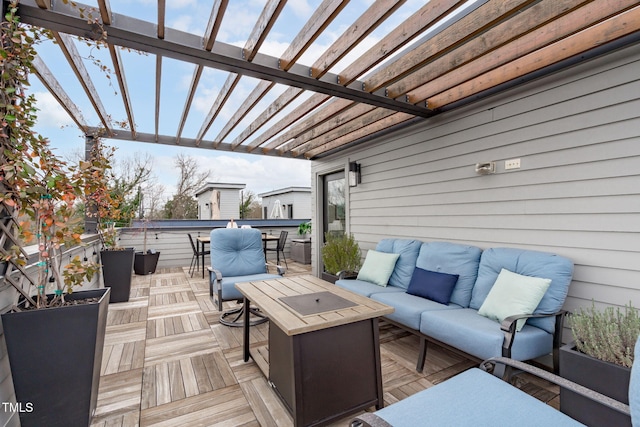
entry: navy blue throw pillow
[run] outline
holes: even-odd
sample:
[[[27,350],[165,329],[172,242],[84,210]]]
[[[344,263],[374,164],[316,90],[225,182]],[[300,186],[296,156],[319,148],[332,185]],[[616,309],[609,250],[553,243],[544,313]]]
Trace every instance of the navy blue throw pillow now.
[[[413,295],[429,299],[442,304],[449,304],[451,295],[458,279],[459,275],[436,272],[415,267],[410,283],[406,292]]]

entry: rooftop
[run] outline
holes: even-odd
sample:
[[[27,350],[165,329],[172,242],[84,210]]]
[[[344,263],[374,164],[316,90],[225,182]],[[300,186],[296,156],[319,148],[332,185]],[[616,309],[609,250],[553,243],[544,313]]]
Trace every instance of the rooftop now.
[[[97,408],[92,426],[171,425],[209,425],[213,422],[228,425],[292,426],[292,419],[253,360],[246,363],[242,360],[242,328],[231,328],[218,323],[219,315],[208,292],[208,279],[202,279],[199,273],[190,278],[186,268],[160,269],[154,275],[134,276],[129,302],[110,304]],[[434,345],[430,348],[424,373],[417,373],[415,367],[419,345],[417,337],[383,322],[380,331],[383,383],[385,405],[390,404],[431,386],[477,364],[473,361]],[[558,408],[558,389],[540,380],[518,383],[525,391]],[[268,323],[251,328],[254,345],[263,345],[267,340]],[[289,261],[288,275],[308,273],[308,267]],[[350,417],[333,425],[347,425]]]

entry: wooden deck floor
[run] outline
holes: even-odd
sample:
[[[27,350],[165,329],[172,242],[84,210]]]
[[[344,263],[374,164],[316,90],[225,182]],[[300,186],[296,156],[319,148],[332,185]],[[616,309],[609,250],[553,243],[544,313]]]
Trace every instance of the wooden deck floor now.
[[[98,404],[92,426],[275,426],[293,426],[291,418],[253,361],[245,363],[242,359],[242,330],[218,324],[219,313],[208,294],[208,281],[197,274],[192,278],[182,268],[160,270],[151,276],[134,276],[130,301],[110,305],[102,365]],[[390,404],[442,381],[477,364],[449,351],[431,345],[424,373],[415,372],[418,344],[417,338],[393,326],[382,323],[380,336],[385,404]],[[538,380],[521,383],[523,390],[557,407],[558,390]],[[252,328],[252,342],[266,341],[268,323]],[[309,268],[289,262],[289,275],[307,273]],[[332,425],[347,427],[350,417]]]

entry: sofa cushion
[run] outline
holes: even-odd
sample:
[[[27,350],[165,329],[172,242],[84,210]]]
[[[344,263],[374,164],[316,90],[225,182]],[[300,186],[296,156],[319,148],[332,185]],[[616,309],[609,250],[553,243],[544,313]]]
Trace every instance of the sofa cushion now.
[[[438,310],[459,309],[460,307],[456,305],[446,305],[427,299],[409,294],[405,292],[382,292],[370,294],[370,298],[374,300],[394,307],[394,312],[384,316],[387,318],[414,330],[418,331],[420,327],[421,313],[427,310]],[[387,288],[394,288],[404,291],[400,288],[389,286]]]
[[[555,426],[583,426],[579,422],[521,390],[498,378],[477,368],[472,368],[434,386],[414,394],[400,401],[376,411],[376,415],[395,427],[432,426],[493,426],[516,425],[520,427]]]
[[[512,248],[491,248],[483,251],[480,262],[476,283],[473,288],[470,308],[479,309],[503,268],[523,276],[541,277],[551,279],[549,287],[539,304],[534,313],[554,313],[560,311],[567,295],[573,272],[573,263],[569,259],[555,254]],[[549,333],[553,333],[555,326],[555,318],[544,318],[528,319],[527,324],[542,328]]]
[[[357,279],[370,282],[379,286],[387,286],[390,277],[394,269],[399,256],[399,254],[381,252],[373,250],[368,250],[365,260],[357,276]]]
[[[405,289],[390,285],[385,287],[382,287],[364,280],[341,279],[336,281],[335,285],[361,295],[369,297],[374,293],[405,293]]]
[[[499,323],[478,314],[476,310],[465,308],[466,309],[425,311],[421,315],[420,331],[424,334],[444,343],[459,349],[480,359],[484,359],[502,355],[502,347],[504,336]],[[553,342],[553,335],[539,328],[525,324],[523,328],[515,337],[512,348],[512,358],[519,360],[527,360],[551,353]]]
[[[502,269],[495,283],[491,289],[487,297],[478,311],[479,314],[499,322],[510,316],[523,314],[525,315],[532,314],[547,290],[551,281],[550,279],[532,277],[521,275]],[[516,323],[516,331],[520,331],[524,325],[527,319],[518,319]]]
[[[471,299],[472,292],[477,276],[482,250],[477,247],[447,242],[434,241],[422,243],[416,263],[416,267],[432,271],[459,275],[457,283],[450,298],[451,302],[463,307],[468,307]]]
[[[421,241],[406,239],[382,239],[376,247],[377,251],[389,253],[395,253],[399,255],[395,268],[389,280],[389,284],[407,289],[411,279],[421,245]]]
[[[431,271],[416,267],[406,293],[428,299],[443,304],[449,304],[451,295],[459,276],[457,275]]]

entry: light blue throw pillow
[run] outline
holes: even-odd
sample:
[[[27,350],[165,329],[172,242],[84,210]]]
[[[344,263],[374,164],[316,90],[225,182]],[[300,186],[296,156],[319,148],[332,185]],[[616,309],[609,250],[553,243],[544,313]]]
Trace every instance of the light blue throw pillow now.
[[[365,260],[358,274],[357,279],[362,280],[381,286],[386,287],[395,267],[396,262],[399,258],[399,254],[387,253],[376,251],[371,249],[367,253]]]
[[[505,318],[515,315],[525,315],[532,314],[540,302],[545,293],[549,287],[551,280],[547,279],[521,275],[502,268],[499,275],[481,307],[480,307],[477,314],[502,322]],[[519,319],[515,330],[520,331],[526,322],[526,319]]]

